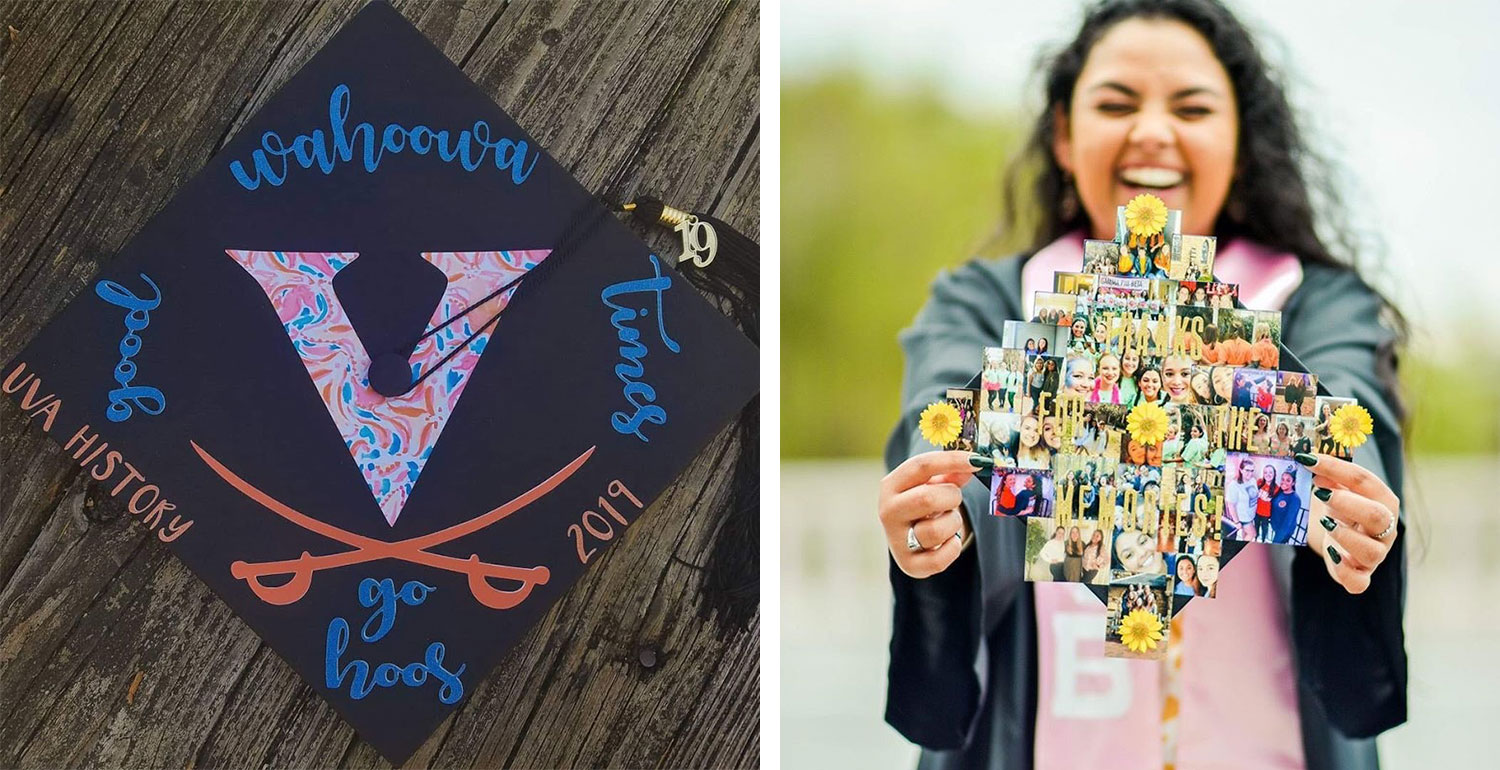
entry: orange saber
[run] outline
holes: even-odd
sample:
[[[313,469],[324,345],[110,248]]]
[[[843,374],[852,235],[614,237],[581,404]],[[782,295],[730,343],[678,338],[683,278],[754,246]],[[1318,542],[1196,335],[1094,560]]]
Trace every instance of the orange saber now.
[[[527,568],[485,563],[474,553],[467,560],[431,553],[425,550],[480,531],[547,495],[585,464],[597,447],[591,447],[547,479],[516,498],[480,516],[433,533],[392,543],[360,535],[312,518],[283,503],[238,476],[193,441],[191,447],[210,468],[236,490],[295,525],[355,548],[350,551],[314,556],[305,551],[297,559],[254,563],[237,561],[230,565],[231,575],[244,581],[258,597],[270,604],[285,605],[301,600],[310,588],[312,576],[319,571],[390,558],[467,575],[471,595],[482,604],[493,609],[510,609],[525,600],[534,586],[546,583],[551,575],[545,566]],[[521,587],[506,591],[489,584],[491,579],[514,581]],[[266,586],[262,578],[290,575],[289,581],[279,586]]]

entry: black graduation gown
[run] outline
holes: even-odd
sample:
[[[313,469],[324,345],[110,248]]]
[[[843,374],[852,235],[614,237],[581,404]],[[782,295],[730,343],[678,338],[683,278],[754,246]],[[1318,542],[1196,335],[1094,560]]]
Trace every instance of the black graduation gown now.
[[[1017,521],[980,521],[973,543],[947,571],[923,580],[909,578],[889,563],[894,597],[886,721],[923,749],[919,768],[987,768],[991,770],[1032,767],[1037,685],[1036,621],[1032,585],[1023,581],[1024,525]],[[1393,552],[1376,571],[1367,592],[1352,596],[1328,577],[1321,558],[1304,547],[1272,550],[1293,644],[1305,758],[1309,770],[1370,770],[1379,766],[1374,736],[1406,720],[1407,663],[1402,622],[1406,568],[1403,523]],[[1386,481],[1399,498],[1402,494],[1402,444],[1392,399],[1377,375],[1378,368],[1394,366],[1394,333],[1380,323],[1381,301],[1352,271],[1305,262],[1303,282],[1283,307],[1283,341],[1335,395],[1356,397],[1374,418],[1374,436],[1355,452],[1354,460]],[[981,347],[999,345],[1004,319],[1021,319],[1021,258],[974,261],[936,278],[929,301],[899,338],[906,356],[901,418],[888,443],[885,457],[888,468],[929,449],[915,429],[921,408],[943,397],[946,387],[968,383],[979,368]],[[983,512],[988,492],[976,481],[963,490],[967,510]]]

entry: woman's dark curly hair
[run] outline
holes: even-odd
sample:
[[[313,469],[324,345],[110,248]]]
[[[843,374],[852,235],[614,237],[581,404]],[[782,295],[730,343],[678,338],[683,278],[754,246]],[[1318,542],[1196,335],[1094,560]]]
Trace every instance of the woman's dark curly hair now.
[[[1030,202],[1040,202],[1033,227],[1030,250],[1034,251],[1068,233],[1088,226],[1087,215],[1076,202],[1070,181],[1051,151],[1058,113],[1068,111],[1078,77],[1092,48],[1113,25],[1132,18],[1167,19],[1183,22],[1202,34],[1228,74],[1240,112],[1238,170],[1213,231],[1222,241],[1242,236],[1313,263],[1353,268],[1359,243],[1348,225],[1329,164],[1306,146],[1283,88],[1261,55],[1247,28],[1218,0],[1106,0],[1090,7],[1074,40],[1042,61],[1046,103],[1023,151],[1007,168],[1002,198],[1001,231],[1010,236],[1019,235],[1033,210]],[[1404,316],[1386,299],[1390,323],[1403,343],[1408,332]],[[1324,212],[1328,241],[1317,232],[1312,191],[1319,193],[1317,204]],[[1033,188],[1026,191],[1026,180],[1034,177]]]

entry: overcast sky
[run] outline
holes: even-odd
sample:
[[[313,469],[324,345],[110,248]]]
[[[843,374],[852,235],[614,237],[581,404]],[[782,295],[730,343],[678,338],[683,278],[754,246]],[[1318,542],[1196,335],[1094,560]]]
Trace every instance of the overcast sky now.
[[[1436,332],[1463,313],[1483,313],[1493,327],[1500,327],[1500,301],[1494,279],[1500,278],[1500,248],[1483,248],[1484,232],[1462,229],[1500,221],[1500,91],[1499,3],[1469,0],[1422,5],[1386,0],[1353,3],[1318,0],[1261,0],[1232,4],[1257,33],[1266,56],[1291,76],[1292,93],[1317,146],[1340,161],[1351,183],[1349,200],[1360,205],[1355,222],[1381,231],[1389,250],[1389,271],[1375,277],[1423,327]],[[782,78],[810,77],[831,67],[855,66],[894,88],[918,79],[940,82],[948,100],[959,109],[984,113],[1017,106],[1035,109],[1033,62],[1042,47],[1068,39],[1081,18],[1081,4],[1066,2],[1006,2],[938,0],[918,4],[903,0],[809,0],[782,4]]]

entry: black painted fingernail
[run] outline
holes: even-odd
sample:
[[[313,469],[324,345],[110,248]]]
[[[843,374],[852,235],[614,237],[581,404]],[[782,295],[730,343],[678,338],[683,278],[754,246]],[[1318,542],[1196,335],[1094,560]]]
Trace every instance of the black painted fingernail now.
[[[1336,526],[1336,522],[1330,517],[1326,515],[1320,518],[1320,523],[1326,530],[1330,532],[1334,530]]]
[[[1338,552],[1330,545],[1326,549],[1332,562],[1336,565],[1340,563],[1342,558]]]
[[[1318,487],[1320,488],[1315,488],[1313,493],[1315,497],[1324,502],[1328,502],[1333,492],[1331,489],[1324,488]]]
[[[976,468],[993,468],[994,464],[994,460],[990,457],[975,453],[970,456],[969,461],[971,465]]]
[[[1305,466],[1311,467],[1317,464],[1318,460],[1314,455],[1303,453],[1298,453],[1294,455],[1294,459]]]

